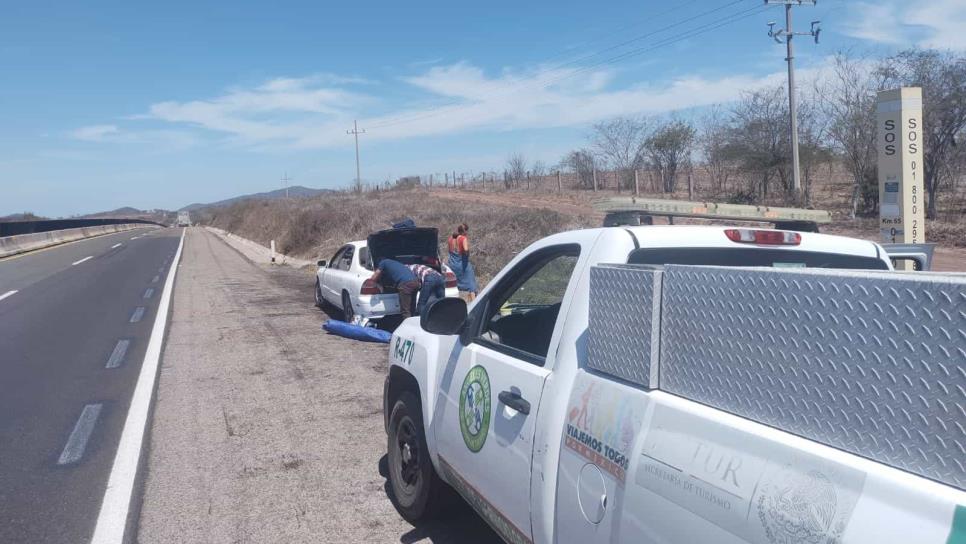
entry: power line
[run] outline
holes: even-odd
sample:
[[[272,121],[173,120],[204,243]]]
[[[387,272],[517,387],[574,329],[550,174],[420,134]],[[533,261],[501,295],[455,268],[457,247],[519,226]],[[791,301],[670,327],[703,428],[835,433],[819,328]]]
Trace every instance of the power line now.
[[[644,53],[653,51],[688,39],[767,11],[770,7],[755,6],[726,16],[720,20],[701,25],[672,38],[666,38],[648,46],[637,48],[586,66],[574,71],[562,75],[547,82],[531,81],[509,88],[507,92],[496,96],[505,96],[515,91],[538,87],[542,90],[562,81],[601,66],[614,63]],[[435,116],[445,112],[439,110],[456,104],[444,104],[432,108],[428,111],[395,120],[391,119],[385,122],[372,125],[369,128],[383,128],[416,121]],[[478,104],[471,104],[464,107],[473,106]]]
[[[720,11],[750,0],[732,0],[721,5],[640,35],[592,53],[544,69],[538,72],[537,76],[549,74],[626,46],[682,26]],[[417,114],[403,115],[383,122],[370,125],[370,129],[381,128],[423,119],[427,112],[422,112]],[[535,81],[524,81],[509,85],[505,89],[506,95],[518,89],[526,88],[533,85]],[[462,98],[456,98],[432,107],[431,111],[462,104]],[[500,84],[489,84],[490,88],[499,87]],[[751,9],[760,9],[759,5]],[[746,10],[737,13],[745,13],[750,10]],[[673,9],[663,13],[670,13]],[[727,14],[726,18],[733,16]]]

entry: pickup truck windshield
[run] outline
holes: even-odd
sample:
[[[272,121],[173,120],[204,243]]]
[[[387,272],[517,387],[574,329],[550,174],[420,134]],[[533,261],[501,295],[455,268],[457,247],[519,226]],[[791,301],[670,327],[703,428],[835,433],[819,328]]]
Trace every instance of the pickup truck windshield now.
[[[872,269],[883,270],[888,269],[886,263],[880,259],[842,254],[761,248],[642,248],[630,252],[628,264],[666,265],[670,264],[685,265],[773,267],[793,267],[843,269]]]

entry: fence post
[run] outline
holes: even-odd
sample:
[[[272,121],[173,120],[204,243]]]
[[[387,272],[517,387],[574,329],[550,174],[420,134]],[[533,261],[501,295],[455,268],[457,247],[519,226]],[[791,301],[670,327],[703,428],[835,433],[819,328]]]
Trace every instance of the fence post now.
[[[449,183],[449,175],[448,173],[444,173],[444,184],[443,188],[448,187]]]
[[[529,191],[531,186],[530,183],[530,179],[531,175],[529,171],[527,173],[527,190]]]
[[[690,169],[689,170],[687,175],[688,187],[688,198],[689,200],[693,200],[693,188],[692,173]]]
[[[485,192],[486,188],[486,173],[484,172],[480,175],[482,175],[482,191]]]
[[[558,192],[562,192],[561,174],[559,170],[556,173],[557,186]]]
[[[598,182],[597,175],[596,166],[594,166],[592,171],[593,181],[593,191],[597,193],[598,187]]]
[[[635,167],[634,172],[634,195],[637,196],[639,195],[639,172]]]

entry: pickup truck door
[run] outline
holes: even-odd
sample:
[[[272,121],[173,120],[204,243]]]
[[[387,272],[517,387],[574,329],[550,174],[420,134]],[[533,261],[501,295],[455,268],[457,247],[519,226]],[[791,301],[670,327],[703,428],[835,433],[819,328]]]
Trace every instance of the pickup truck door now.
[[[536,417],[546,379],[551,371],[544,364],[557,348],[552,344],[562,301],[570,283],[579,253],[579,245],[561,245],[541,249],[521,261],[504,275],[473,308],[460,343],[456,345],[441,381],[433,425],[438,447],[440,469],[444,476],[508,542],[530,542],[532,538],[530,494],[531,465]]]

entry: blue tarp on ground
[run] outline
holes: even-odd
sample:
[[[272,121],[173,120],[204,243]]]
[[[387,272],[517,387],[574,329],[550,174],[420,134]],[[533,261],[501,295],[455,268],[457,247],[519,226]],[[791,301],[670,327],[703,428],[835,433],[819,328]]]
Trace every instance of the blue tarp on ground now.
[[[391,338],[391,333],[380,329],[351,324],[343,321],[330,319],[322,325],[322,328],[330,333],[352,339],[372,342],[389,343]]]

